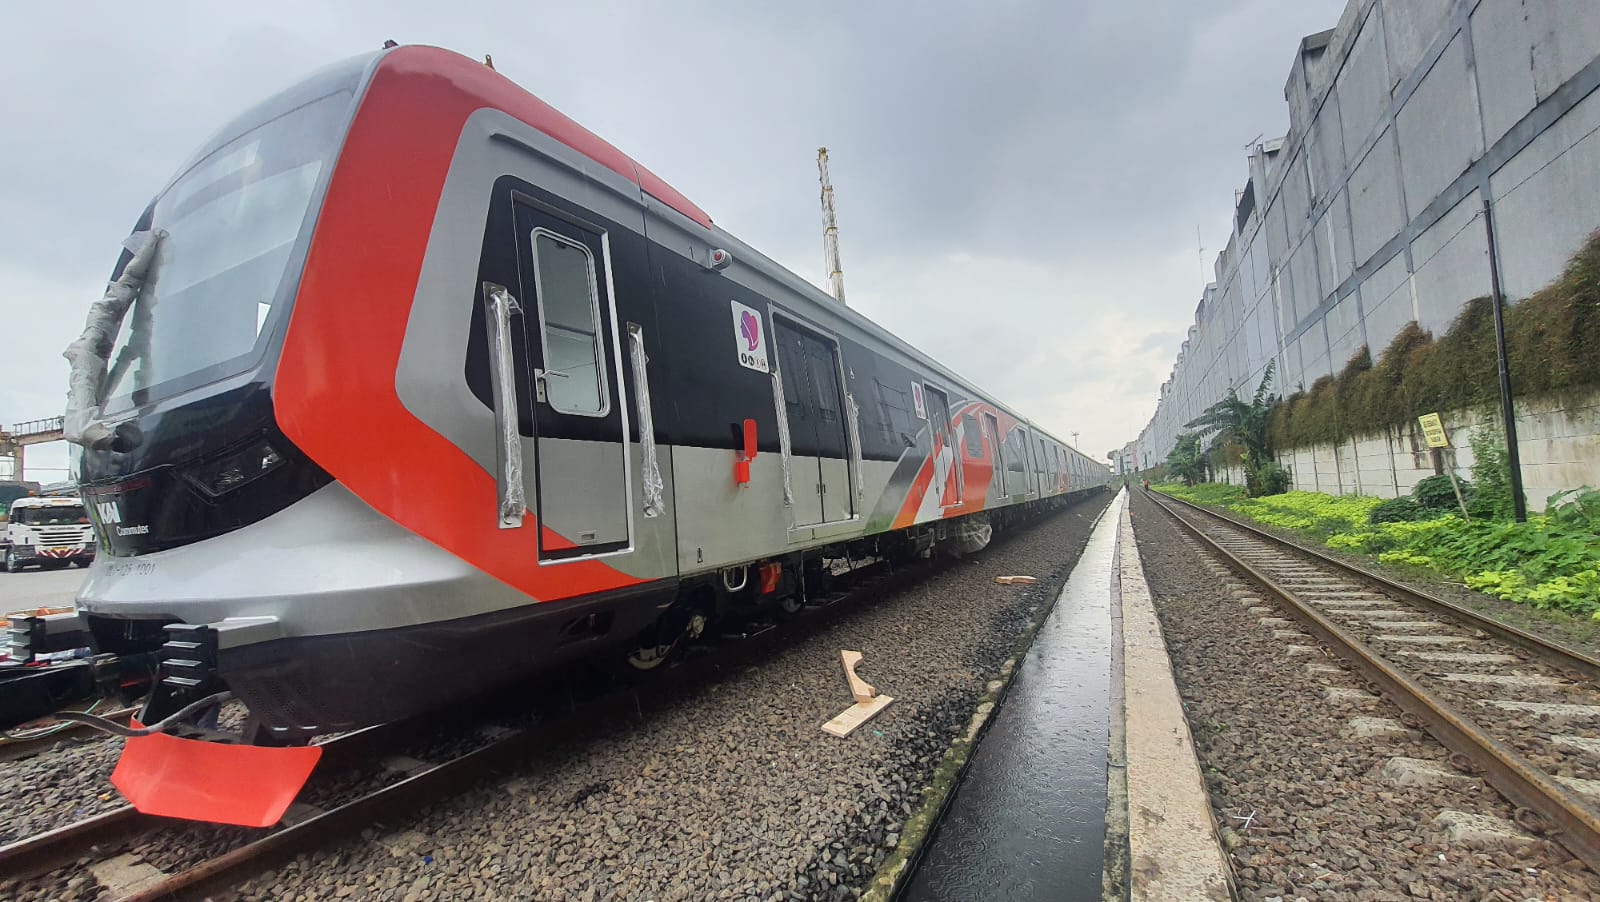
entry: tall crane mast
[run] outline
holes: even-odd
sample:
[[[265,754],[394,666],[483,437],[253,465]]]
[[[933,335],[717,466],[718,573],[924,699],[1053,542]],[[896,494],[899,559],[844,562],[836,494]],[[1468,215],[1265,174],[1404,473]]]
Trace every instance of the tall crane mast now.
[[[826,147],[820,147],[818,151],[818,163],[821,186],[821,202],[824,224],[824,239],[826,263],[829,273],[829,285],[831,293],[841,305],[846,305],[843,281],[842,265],[840,259],[833,192],[828,172],[828,152]]]

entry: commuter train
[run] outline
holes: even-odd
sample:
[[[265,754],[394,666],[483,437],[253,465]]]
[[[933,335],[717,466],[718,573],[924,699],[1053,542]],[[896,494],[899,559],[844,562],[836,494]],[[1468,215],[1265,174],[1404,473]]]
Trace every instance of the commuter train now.
[[[82,489],[102,547],[78,601],[98,652],[163,661],[147,720],[220,687],[247,704],[263,744],[378,723],[443,705],[604,644],[647,669],[721,617],[801,604],[851,561],[981,547],[993,527],[1109,481],[1108,471],[891,334],[733,238],[659,177],[483,64],[437,48],[391,47],[326,69],[235,119],[190,160],[143,214],[112,276],[126,303],[92,310],[87,334],[103,360],[80,466]]]

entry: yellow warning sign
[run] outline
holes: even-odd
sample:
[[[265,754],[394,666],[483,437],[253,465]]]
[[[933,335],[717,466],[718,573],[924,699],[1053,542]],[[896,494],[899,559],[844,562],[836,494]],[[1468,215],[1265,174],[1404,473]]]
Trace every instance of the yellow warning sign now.
[[[1431,413],[1420,416],[1418,419],[1429,448],[1443,448],[1450,447],[1449,439],[1438,413]]]

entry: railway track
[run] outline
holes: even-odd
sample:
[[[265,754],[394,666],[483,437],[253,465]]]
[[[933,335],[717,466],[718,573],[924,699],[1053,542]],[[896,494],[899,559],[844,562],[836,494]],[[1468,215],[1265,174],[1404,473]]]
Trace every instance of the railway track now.
[[[1289,644],[1300,634],[1296,622],[1363,673],[1373,693],[1384,693],[1407,715],[1408,725],[1423,728],[1461,758],[1453,759],[1482,777],[1517,807],[1519,825],[1558,841],[1592,869],[1600,873],[1600,661],[1212,511],[1165,496],[1147,495],[1212,555],[1283,606],[1295,619],[1262,617],[1260,622]],[[1315,650],[1291,644],[1290,654]]]
[[[372,825],[390,820],[463,791],[494,771],[510,769],[534,752],[609,724],[636,720],[721,673],[756,663],[782,645],[829,627],[842,614],[867,599],[929,577],[947,564],[939,562],[895,569],[881,563],[863,571],[848,589],[825,597],[780,626],[730,637],[654,674],[642,685],[619,684],[587,692],[563,676],[543,696],[561,700],[511,718],[520,725],[479,726],[477,739],[441,743],[457,753],[413,758],[394,754],[440,725],[408,722],[378,726],[328,740],[319,766],[302,797],[318,795],[318,780],[376,762],[389,773],[377,788],[338,793],[338,803],[321,808],[297,804],[279,826],[264,831],[177,822],[140,814],[128,805],[0,848],[0,871],[13,880],[56,879],[82,862],[102,863],[115,858],[163,858],[139,852],[158,842],[170,850],[210,846],[217,854],[179,855],[180,865],[145,869],[147,879],[110,890],[110,894],[124,900],[199,899],[224,891],[301,853],[346,840]]]
[[[96,739],[106,735],[82,723],[62,722],[49,727],[17,730],[0,735],[0,763],[20,760],[49,751],[61,743]],[[68,710],[86,709],[88,713],[96,713],[113,720],[124,720],[138,711],[138,707],[126,707],[105,711],[95,711],[92,706],[78,706]]]

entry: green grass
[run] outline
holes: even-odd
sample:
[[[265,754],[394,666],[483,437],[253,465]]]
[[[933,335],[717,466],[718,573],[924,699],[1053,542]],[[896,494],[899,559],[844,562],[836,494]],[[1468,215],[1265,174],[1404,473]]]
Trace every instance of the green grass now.
[[[1421,567],[1498,598],[1600,619],[1600,533],[1594,518],[1571,512],[1532,517],[1525,523],[1479,519],[1468,521],[1452,513],[1429,520],[1372,524],[1367,519],[1381,499],[1300,491],[1249,500],[1239,487],[1209,484],[1192,487],[1159,485],[1152,488],[1185,500],[1222,507],[1263,524],[1289,530],[1333,548],[1368,554],[1381,563]]]

